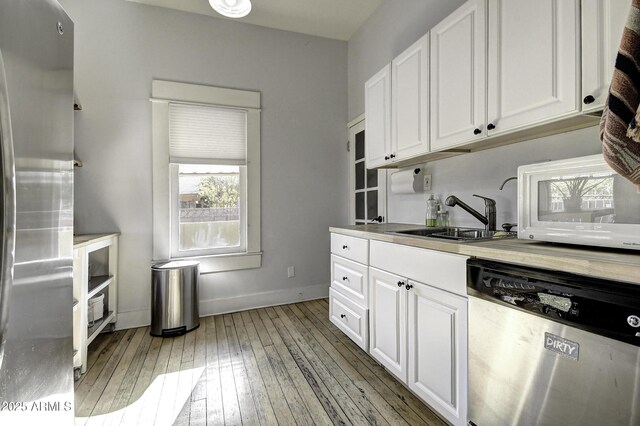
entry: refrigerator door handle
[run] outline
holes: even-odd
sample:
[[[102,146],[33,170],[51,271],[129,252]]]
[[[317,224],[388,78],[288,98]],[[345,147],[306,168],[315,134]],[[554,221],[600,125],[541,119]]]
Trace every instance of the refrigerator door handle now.
[[[10,115],[5,69],[2,54],[0,50],[0,176],[2,180],[0,186],[0,232],[1,236],[0,251],[0,368],[3,360],[9,312],[9,299],[13,277],[15,246],[16,214],[15,161],[14,157]]]

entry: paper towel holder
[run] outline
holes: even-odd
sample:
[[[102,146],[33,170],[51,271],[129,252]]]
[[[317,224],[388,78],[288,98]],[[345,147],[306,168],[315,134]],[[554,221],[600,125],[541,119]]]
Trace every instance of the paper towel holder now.
[[[424,169],[421,167],[416,167],[397,171],[391,175],[391,193],[398,194],[405,194],[420,193],[424,191],[422,174],[424,173]]]

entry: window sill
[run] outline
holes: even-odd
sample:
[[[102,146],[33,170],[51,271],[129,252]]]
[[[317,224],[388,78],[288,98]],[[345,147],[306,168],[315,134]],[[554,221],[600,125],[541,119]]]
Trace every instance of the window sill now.
[[[173,258],[170,260],[188,260],[201,262],[199,270],[200,274],[205,274],[257,268],[261,267],[261,262],[262,252],[253,252],[251,253],[238,253],[218,255],[198,256],[179,258]]]

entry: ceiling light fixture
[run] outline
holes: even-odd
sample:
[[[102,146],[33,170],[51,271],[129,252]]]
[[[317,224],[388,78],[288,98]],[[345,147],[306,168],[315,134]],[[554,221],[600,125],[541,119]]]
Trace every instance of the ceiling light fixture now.
[[[215,11],[224,16],[231,18],[241,18],[249,14],[251,10],[252,5],[250,0],[209,0],[209,4]]]

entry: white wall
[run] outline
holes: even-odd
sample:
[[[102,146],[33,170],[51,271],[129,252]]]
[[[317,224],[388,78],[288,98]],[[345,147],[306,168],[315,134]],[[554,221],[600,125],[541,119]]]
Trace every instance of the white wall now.
[[[76,113],[75,132],[76,154],[85,164],[75,175],[76,234],[120,230],[119,328],[148,323],[150,304],[150,267],[152,259],[151,106],[149,101],[152,78],[260,91],[262,95],[262,232],[263,266],[259,269],[201,276],[201,313],[206,314],[326,295],[329,282],[329,226],[348,222],[347,204],[335,201],[347,199],[347,156],[345,151],[347,112],[347,43],[264,28],[118,0],[60,0],[75,23],[75,87],[84,109]],[[287,279],[286,266],[296,266],[296,278]]]
[[[432,173],[432,193],[440,195],[443,202],[446,196],[453,194],[482,213],[484,209],[484,202],[471,195],[477,194],[497,199],[497,224],[517,221],[515,182],[508,182],[503,191],[497,190],[503,180],[516,174],[517,166],[542,161],[574,157],[602,152],[596,127],[581,130],[460,156],[428,163],[426,167],[427,173]],[[354,35],[348,45],[349,71],[349,117],[353,119],[364,112],[364,82],[371,76],[463,3],[463,0],[384,0],[380,6]],[[387,218],[389,222],[424,224],[427,194],[415,194],[403,195],[391,194],[389,186],[388,193]],[[458,207],[449,208],[451,224],[455,225],[481,227],[480,222]]]
[[[484,213],[484,201],[472,196],[476,194],[496,199],[497,217],[497,225],[499,229],[502,223],[517,223],[517,188],[516,181],[508,181],[501,192],[498,188],[507,177],[516,176],[518,166],[539,162],[594,154],[602,152],[596,126],[585,129],[533,140],[427,163],[425,167],[426,173],[432,174],[432,193],[437,194],[443,204],[448,195],[454,195],[481,213]],[[392,222],[424,224],[427,194],[392,194],[388,187],[388,220]],[[484,227],[481,223],[459,207],[447,207],[452,225],[476,227]]]

